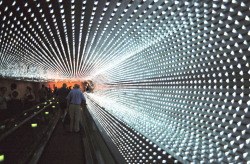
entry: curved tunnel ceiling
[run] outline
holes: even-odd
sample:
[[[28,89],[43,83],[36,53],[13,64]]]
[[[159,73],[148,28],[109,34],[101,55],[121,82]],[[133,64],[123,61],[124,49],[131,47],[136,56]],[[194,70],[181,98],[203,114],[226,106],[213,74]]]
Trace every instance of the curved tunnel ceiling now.
[[[233,0],[213,1],[177,1],[149,0],[88,0],[71,0],[66,1],[60,0],[24,0],[20,1],[14,0],[0,0],[0,6],[1,10],[0,15],[0,60],[1,76],[18,78],[20,77],[40,80],[57,79],[73,79],[90,78],[115,67],[135,54],[144,53],[152,47],[153,51],[157,53],[165,48],[165,51],[176,51],[188,53],[198,52],[207,53],[204,51],[211,49],[219,53],[225,49],[231,49],[242,42],[246,49],[249,43],[245,40],[249,35],[244,35],[248,29],[249,16],[244,13],[250,10],[246,7],[250,4],[243,2],[238,2]],[[246,24],[239,25],[240,20],[244,19]],[[230,37],[231,33],[237,35],[237,39]],[[234,20],[235,13],[239,18],[239,20]],[[220,40],[223,45],[218,45],[219,43],[215,40]],[[199,61],[201,62],[207,62],[205,58]],[[220,31],[219,35],[213,32]],[[227,31],[221,31],[225,27]],[[240,7],[242,11],[237,11]],[[230,44],[226,44],[228,39]],[[191,48],[196,46],[200,46],[197,48]],[[182,63],[175,61],[180,65]],[[236,45],[232,44],[237,41]]]
[[[56,79],[77,79],[86,78],[97,74],[111,68],[130,57],[146,48],[156,44],[164,40],[171,33],[180,28],[184,28],[185,24],[189,22],[185,17],[181,20],[177,17],[172,20],[172,12],[177,9],[174,3],[166,1],[144,1],[139,0],[133,1],[127,0],[123,1],[119,0],[87,0],[69,0],[65,1],[61,0],[12,0],[14,1],[0,0],[1,13],[0,26],[1,33],[0,38],[0,59],[1,75],[4,77],[12,77],[16,78],[21,77],[41,80]],[[191,5],[188,2],[182,5]],[[170,21],[171,27],[167,22]],[[186,14],[181,12],[180,14]]]

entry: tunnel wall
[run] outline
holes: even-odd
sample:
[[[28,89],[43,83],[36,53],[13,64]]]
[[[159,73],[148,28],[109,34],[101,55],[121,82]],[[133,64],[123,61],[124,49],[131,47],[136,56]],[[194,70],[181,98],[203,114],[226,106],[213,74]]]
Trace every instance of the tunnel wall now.
[[[96,88],[93,93],[87,94],[97,103],[108,112],[144,136],[172,156],[182,163],[245,163],[250,161],[249,132],[250,128],[249,97],[250,90],[249,86],[249,50],[250,41],[249,32],[250,28],[249,11],[249,2],[223,1],[214,2],[210,1],[199,2],[193,1],[182,3],[176,0],[176,4],[170,2],[167,13],[163,15],[157,13],[154,18],[148,20],[155,21],[154,25],[143,26],[147,36],[143,39],[140,35],[130,36],[127,45],[137,44],[133,50],[127,50],[133,53],[125,59],[102,72],[93,78]],[[148,150],[144,151],[140,149],[129,146],[132,141],[124,139],[128,142],[116,144],[127,160],[132,163],[139,161],[144,162],[151,157],[147,155]],[[165,162],[157,155],[153,157],[156,162]],[[97,107],[91,105],[90,110],[97,112]],[[100,118],[101,122],[110,122],[104,120]],[[133,149],[135,153],[127,153]],[[112,138],[117,134],[110,134]],[[135,33],[141,29],[137,28]]]

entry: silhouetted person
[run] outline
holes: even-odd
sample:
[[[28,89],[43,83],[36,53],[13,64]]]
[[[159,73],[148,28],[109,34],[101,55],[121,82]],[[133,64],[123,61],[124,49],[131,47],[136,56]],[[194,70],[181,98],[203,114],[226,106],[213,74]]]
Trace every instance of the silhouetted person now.
[[[8,110],[12,116],[15,115],[20,114],[23,110],[23,105],[21,100],[16,97],[18,97],[18,93],[19,92],[16,91],[12,92],[12,96],[10,101],[8,102],[10,102],[8,108]]]
[[[9,100],[10,102],[10,97],[6,94],[7,92],[7,88],[5,87],[1,87],[0,90],[0,113],[1,117],[0,118],[2,119],[6,119],[7,116],[9,112],[7,110],[7,104]]]
[[[66,83],[63,83],[62,87],[59,89],[58,90],[56,94],[59,102],[59,104],[61,111],[61,115],[63,116],[67,107],[67,100],[66,98],[70,91],[69,90],[67,87]]]
[[[54,96],[53,95],[52,91],[49,87],[45,87],[45,88],[47,91],[47,98],[50,99]]]
[[[12,83],[11,86],[11,91],[13,91],[17,89],[17,85],[14,83]]]
[[[71,87],[73,86],[69,86],[69,89],[71,92],[72,88]]]
[[[10,96],[12,99],[12,93],[15,92],[19,92],[17,91],[17,87],[16,83],[12,83],[10,87],[11,91]],[[18,94],[19,96],[19,93]],[[18,97],[17,96],[17,98],[18,98]]]
[[[70,122],[70,131],[73,132],[79,132],[80,130],[81,111],[81,108],[82,104],[86,104],[86,100],[81,90],[80,89],[80,85],[76,84],[75,83],[73,91],[72,89],[67,97],[69,109],[69,113],[71,121]]]
[[[24,95],[24,108],[25,110],[30,108],[34,106],[35,100],[35,96],[31,88],[32,87],[27,86],[26,89],[26,91]]]
[[[42,85],[42,86],[41,90],[40,88],[38,92],[39,98],[40,103],[45,102],[47,99],[47,90],[45,89],[45,85]]]
[[[56,87],[55,86],[53,93],[53,95],[57,95],[58,88]]]

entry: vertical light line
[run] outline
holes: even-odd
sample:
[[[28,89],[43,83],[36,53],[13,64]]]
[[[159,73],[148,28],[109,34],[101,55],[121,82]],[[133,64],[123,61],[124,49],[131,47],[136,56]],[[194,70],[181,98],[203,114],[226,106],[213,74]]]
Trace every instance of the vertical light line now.
[[[73,66],[73,78],[77,77],[76,76],[76,57],[75,50],[76,52],[75,41],[75,0],[71,0],[71,21],[72,25],[71,23],[72,31],[72,42],[73,46],[72,44],[73,58],[73,64],[72,62]]]
[[[94,5],[92,12],[91,11],[90,21],[87,34],[86,36],[84,48],[83,53],[85,57],[83,63],[82,67],[79,69],[82,70],[82,69],[85,70],[83,69],[87,66],[86,65],[90,64],[87,59],[89,57],[89,53],[87,52],[85,52],[87,48],[86,45],[87,47],[87,45],[90,33],[92,27],[95,14],[94,6],[95,7],[98,5],[98,1],[96,0],[94,1]],[[89,46],[91,47],[91,45],[88,45]]]
[[[80,35],[79,40],[78,48],[77,63],[77,70],[78,76],[81,76],[80,73],[81,70],[80,69],[81,64],[80,61],[80,55],[84,55],[82,54],[80,54],[80,49],[82,45],[82,39],[83,27],[85,14],[86,4],[86,0],[84,0],[83,3],[82,7],[81,8],[82,12],[81,15],[81,20],[80,24],[79,37]]]

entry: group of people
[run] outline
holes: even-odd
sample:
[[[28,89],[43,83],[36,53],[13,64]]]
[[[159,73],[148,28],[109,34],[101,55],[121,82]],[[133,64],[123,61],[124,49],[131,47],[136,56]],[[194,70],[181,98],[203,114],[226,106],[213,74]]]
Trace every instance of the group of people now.
[[[74,132],[79,132],[80,128],[81,114],[81,109],[85,107],[83,106],[86,106],[86,100],[83,93],[80,89],[80,85],[79,84],[75,84],[72,90],[71,87],[71,86],[67,88],[67,84],[65,83],[63,83],[62,87],[58,89],[56,88],[55,87],[54,93],[54,97],[58,100],[61,112],[61,115],[62,119],[65,117],[66,113],[69,113],[70,119],[70,124],[69,131]],[[48,91],[47,93],[46,88],[43,84],[42,87],[39,91],[39,96],[40,102],[42,102],[46,100],[48,96]]]
[[[48,87],[47,87],[44,85],[42,85],[42,86],[39,90],[38,92],[39,100],[40,103],[44,102],[49,99],[50,99],[56,95],[57,89],[55,86],[54,91],[53,91]]]
[[[0,121],[14,116],[19,114],[23,111],[32,107],[39,103],[41,103],[53,97],[56,94],[51,89],[42,85],[42,87],[38,92],[39,101],[37,98],[36,100],[36,95],[30,86],[27,86],[25,90],[24,94],[20,94],[20,90],[17,89],[17,85],[16,83],[12,83],[10,87],[10,92],[7,87],[0,87]]]
[[[81,109],[85,107],[86,105],[86,100],[83,93],[80,89],[80,85],[79,84],[75,84],[72,90],[68,89],[66,84],[64,83],[62,87],[56,92],[57,99],[58,99],[61,111],[62,116],[66,116],[65,115],[68,111],[70,118],[70,125],[69,130],[72,132],[79,132],[80,130],[81,113]]]
[[[7,87],[1,87],[0,90],[0,106],[1,116],[0,118],[1,120],[17,114],[19,114],[25,109],[27,109],[33,106],[35,102],[35,95],[31,88],[32,87],[27,86],[26,89],[25,94],[21,97],[17,89],[17,85],[14,83],[12,83],[10,89],[11,91],[8,95],[7,91],[8,91]]]
[[[58,89],[56,87],[54,91],[55,92],[53,92],[43,85],[42,86],[38,91],[39,101],[41,103],[53,97],[55,97],[59,102],[60,107],[61,111],[61,116],[66,116],[64,115],[68,112],[69,113],[71,122],[70,123],[70,127],[69,131],[76,132],[80,131],[79,126],[81,118],[81,107],[82,109],[86,105],[86,101],[83,93],[80,89],[80,85],[76,83],[71,91],[71,88],[67,88],[67,85],[64,83],[62,87]],[[15,83],[11,84],[11,93],[7,95],[7,87],[1,87],[0,90],[0,111],[1,115],[0,117],[0,121],[7,118],[13,117],[13,115],[16,115],[21,113],[22,111],[30,108],[37,104],[36,97],[31,87],[27,86],[25,94],[21,97],[17,89],[17,85]]]

